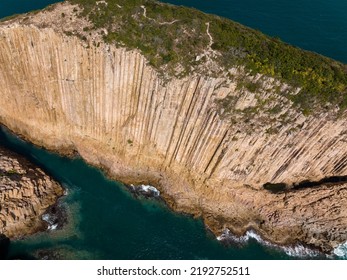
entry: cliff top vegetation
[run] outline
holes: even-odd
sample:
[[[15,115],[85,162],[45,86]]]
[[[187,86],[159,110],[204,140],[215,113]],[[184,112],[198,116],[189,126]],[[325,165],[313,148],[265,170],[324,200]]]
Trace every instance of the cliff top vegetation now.
[[[294,90],[279,92],[290,100],[305,113],[309,113],[318,109],[330,110],[339,107],[342,113],[347,107],[347,65],[341,63],[313,52],[306,51],[283,42],[277,38],[273,38],[228,19],[206,13],[190,8],[161,3],[154,0],[107,0],[103,1],[89,0],[68,0],[69,3],[79,5],[80,9],[73,10],[80,17],[87,18],[91,25],[82,29],[85,34],[97,31],[106,43],[125,47],[129,49],[138,49],[147,59],[152,66],[172,76],[182,77],[194,73],[218,76],[222,73],[227,73],[230,68],[241,67],[254,76],[258,73],[275,78],[295,88],[301,89],[297,94],[293,94]],[[255,84],[251,89],[255,90],[260,85]],[[83,39],[87,39],[82,35],[77,33]]]

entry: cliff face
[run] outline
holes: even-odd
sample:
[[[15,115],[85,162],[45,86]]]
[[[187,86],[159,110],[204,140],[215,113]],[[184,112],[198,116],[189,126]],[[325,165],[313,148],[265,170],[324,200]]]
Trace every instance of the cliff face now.
[[[229,70],[233,78],[214,78],[192,74],[184,78],[163,79],[147,62],[137,50],[131,50],[103,44],[97,47],[72,36],[66,36],[59,26],[61,10],[36,14],[28,19],[0,23],[0,122],[29,140],[50,149],[69,151],[77,150],[85,160],[108,170],[111,175],[120,180],[131,183],[150,183],[160,187],[171,207],[177,210],[203,216],[207,225],[217,234],[228,228],[240,235],[251,227],[268,239],[278,243],[304,242],[327,251],[347,240],[347,184],[324,185],[298,190],[291,189],[277,194],[264,190],[263,185],[268,182],[292,184],[306,180],[317,181],[325,177],[347,175],[347,118],[343,116],[337,119],[328,113],[305,116],[291,105],[290,101],[276,93],[289,87],[270,78],[246,75],[241,68]],[[256,92],[238,85],[240,79],[260,83],[261,87]],[[60,7],[67,14],[72,8],[66,4]]]

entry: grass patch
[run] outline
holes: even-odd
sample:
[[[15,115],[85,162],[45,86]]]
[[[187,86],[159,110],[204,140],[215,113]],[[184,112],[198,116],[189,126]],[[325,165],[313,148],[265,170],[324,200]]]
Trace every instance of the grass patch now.
[[[20,174],[14,169],[10,169],[12,170],[8,170],[6,173],[9,175],[11,175]]]

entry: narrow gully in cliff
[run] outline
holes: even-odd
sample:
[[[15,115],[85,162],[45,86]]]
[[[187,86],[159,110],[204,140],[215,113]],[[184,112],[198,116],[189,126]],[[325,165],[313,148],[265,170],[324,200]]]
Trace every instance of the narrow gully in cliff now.
[[[314,181],[304,180],[300,182],[292,184],[290,186],[284,183],[272,183],[268,182],[263,185],[263,188],[273,193],[293,192],[294,191],[302,189],[320,187],[318,186],[327,185],[335,185],[343,183],[347,183],[347,175],[343,175],[345,176],[334,176],[326,177],[318,181]]]

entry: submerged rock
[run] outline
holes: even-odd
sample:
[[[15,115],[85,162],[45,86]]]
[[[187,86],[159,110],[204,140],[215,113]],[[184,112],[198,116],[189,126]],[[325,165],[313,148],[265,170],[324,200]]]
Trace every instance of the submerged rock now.
[[[48,208],[46,212],[42,215],[42,220],[46,222],[48,225],[48,230],[58,230],[63,228],[63,227],[67,222],[67,213],[66,208],[64,208],[61,204],[57,203]]]
[[[36,166],[23,157],[0,146],[0,234],[4,234],[9,238],[19,238],[43,230],[47,228],[46,223],[40,218],[48,209],[54,205],[59,197],[63,195],[63,188],[49,176]]]
[[[38,250],[35,254],[34,257],[38,259],[45,260],[63,260],[64,258],[63,254],[58,250],[50,249],[40,249],[42,250]]]

